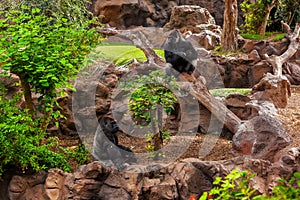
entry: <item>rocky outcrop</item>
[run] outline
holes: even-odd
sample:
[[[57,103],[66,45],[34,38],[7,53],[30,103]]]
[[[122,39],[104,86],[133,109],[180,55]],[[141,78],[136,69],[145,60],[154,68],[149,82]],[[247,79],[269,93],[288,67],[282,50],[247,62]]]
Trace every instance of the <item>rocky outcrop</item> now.
[[[300,163],[300,148],[292,148],[282,152],[274,162],[258,159],[243,157],[237,157],[229,160],[221,161],[203,161],[193,158],[183,160],[164,167],[160,167],[156,170],[148,171],[145,166],[130,166],[127,171],[120,172],[112,168],[102,166],[99,162],[93,162],[87,165],[81,166],[75,173],[67,173],[57,169],[52,169],[47,172],[42,172],[34,175],[14,176],[11,180],[8,187],[8,193],[6,199],[13,200],[28,200],[32,199],[41,200],[55,200],[68,199],[81,200],[96,199],[113,200],[118,199],[122,200],[126,199],[143,200],[159,200],[188,199],[192,195],[201,195],[203,192],[211,189],[213,180],[217,177],[223,177],[236,167],[242,170],[249,170],[257,175],[252,180],[252,186],[262,193],[266,192],[275,184],[277,179],[282,177],[286,177],[296,171],[299,171]]]
[[[206,8],[203,8],[199,6],[188,6],[177,6],[173,8],[170,21],[163,27],[168,30],[179,29],[182,34],[188,39],[194,40],[199,45],[204,48],[208,50],[212,50],[216,46],[220,44],[221,27],[215,24],[215,20],[214,19]]]
[[[255,158],[272,161],[274,160],[274,156],[282,149],[289,145],[292,141],[291,137],[287,134],[281,123],[277,120],[267,115],[262,115],[253,118],[247,121],[240,126],[238,131],[233,137],[233,148],[244,155],[248,155]]]
[[[264,78],[260,80],[260,82],[253,87],[251,93],[252,93],[251,98],[254,99],[259,100],[268,101],[272,102],[275,106],[277,108],[283,108],[287,107],[288,99],[291,95],[290,83],[289,82],[286,77],[282,77],[280,78],[269,73],[264,76]]]
[[[241,48],[244,53],[236,56],[220,56],[215,58],[215,62],[221,67],[220,73],[223,77],[225,87],[237,87],[250,88],[257,84],[267,73],[273,73],[273,69],[270,63],[265,59],[265,54],[269,55],[280,55],[284,53],[287,49],[289,43],[286,39],[276,42],[265,40],[256,41],[254,40],[248,40],[240,38],[239,43]],[[299,71],[300,67],[299,58],[299,53],[296,53],[288,62],[283,65],[283,73],[288,79],[291,84],[299,84]]]
[[[109,1],[103,0],[96,0],[94,7],[94,14],[99,17],[102,23],[108,23],[112,26],[117,27],[121,29],[125,29],[130,27],[141,26],[150,26],[161,27],[167,22],[171,12],[172,7],[179,4],[178,0],[166,1],[167,0],[159,1],[149,0],[145,1],[135,0],[113,0]]]
[[[94,0],[93,6],[91,6],[91,9],[95,15],[99,17],[103,23],[108,23],[113,26],[123,29],[131,27],[140,26],[150,27],[151,26],[157,27],[161,27],[165,25],[168,21],[170,17],[172,8],[175,6],[186,5],[195,5],[200,6],[207,9],[212,15],[216,19],[216,24],[222,26],[223,24],[224,3],[223,0],[214,0],[210,1],[204,0],[169,0],[171,1],[164,0],[160,1],[150,0],[113,0],[109,1],[103,0]],[[239,17],[238,24],[241,25],[243,20],[242,17],[243,14],[239,8]],[[242,0],[238,0],[238,5],[244,1]]]

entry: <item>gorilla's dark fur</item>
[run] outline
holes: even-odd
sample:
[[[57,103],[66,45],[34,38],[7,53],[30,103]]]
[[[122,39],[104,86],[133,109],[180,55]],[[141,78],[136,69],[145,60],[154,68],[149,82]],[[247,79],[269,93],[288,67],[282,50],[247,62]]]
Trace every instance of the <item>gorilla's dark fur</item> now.
[[[166,41],[163,46],[166,62],[171,64],[174,69],[180,73],[185,72],[191,75],[195,69],[195,68],[192,63],[193,61],[197,59],[198,55],[197,51],[196,51],[191,43],[183,38],[177,30],[173,30],[169,35]]]
[[[93,145],[94,147],[93,154],[94,158],[98,160],[106,163],[110,161],[119,169],[123,169],[126,165],[132,163],[136,161],[132,151],[128,148],[119,144],[118,143],[118,136],[117,134],[119,130],[119,128],[116,122],[110,117],[104,117],[99,121],[99,125],[96,132]]]

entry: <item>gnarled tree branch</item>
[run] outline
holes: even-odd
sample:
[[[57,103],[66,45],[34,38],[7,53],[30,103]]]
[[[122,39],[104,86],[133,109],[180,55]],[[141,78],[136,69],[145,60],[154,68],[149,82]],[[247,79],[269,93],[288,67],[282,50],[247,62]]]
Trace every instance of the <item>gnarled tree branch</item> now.
[[[290,43],[287,50],[281,55],[279,56],[274,55],[268,56],[266,53],[265,56],[267,61],[272,65],[274,74],[281,78],[282,74],[282,65],[290,59],[297,51],[299,47],[299,39],[300,23],[297,23],[296,28],[295,26],[294,32],[286,34],[286,38],[289,39]]]

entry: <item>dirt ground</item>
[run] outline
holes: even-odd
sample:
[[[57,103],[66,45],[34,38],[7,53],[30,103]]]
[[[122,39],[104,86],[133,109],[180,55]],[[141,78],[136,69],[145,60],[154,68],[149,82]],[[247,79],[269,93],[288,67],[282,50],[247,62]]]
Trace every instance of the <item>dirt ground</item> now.
[[[288,106],[283,109],[279,109],[277,118],[282,122],[288,133],[293,139],[293,143],[287,148],[294,147],[299,147],[300,141],[300,86],[292,86],[292,94],[289,99]],[[190,157],[199,158],[202,160],[223,160],[231,158],[237,155],[232,149],[232,143],[230,139],[223,137],[218,137],[217,142],[209,153],[209,154],[203,157],[199,157],[199,150],[204,140],[207,135],[201,133],[197,133],[188,149],[177,159],[182,159]],[[133,152],[137,153],[146,152],[146,147],[147,142],[146,138],[136,138],[121,133],[119,136],[119,143],[132,149]],[[78,144],[78,138],[71,137],[65,136],[58,136],[61,140],[61,145],[66,147],[75,146]]]

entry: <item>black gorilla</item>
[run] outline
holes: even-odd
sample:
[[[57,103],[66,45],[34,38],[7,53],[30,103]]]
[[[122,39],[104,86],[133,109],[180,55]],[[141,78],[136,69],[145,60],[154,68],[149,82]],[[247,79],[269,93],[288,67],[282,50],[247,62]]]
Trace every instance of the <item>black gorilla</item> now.
[[[128,148],[119,144],[118,143],[118,138],[117,134],[119,130],[119,128],[117,124],[112,118],[108,117],[104,117],[99,121],[99,125],[96,132],[94,139],[93,149],[93,154],[94,158],[98,160],[103,162],[108,165],[115,165],[118,169],[122,169],[128,164],[136,162],[136,160],[134,156],[132,151]]]
[[[180,73],[185,72],[191,75],[195,69],[195,68],[192,63],[194,61],[197,59],[198,55],[197,51],[195,50],[193,46],[190,42],[183,39],[179,32],[176,30],[170,33],[166,41],[163,46],[166,62],[171,64],[174,69]]]

